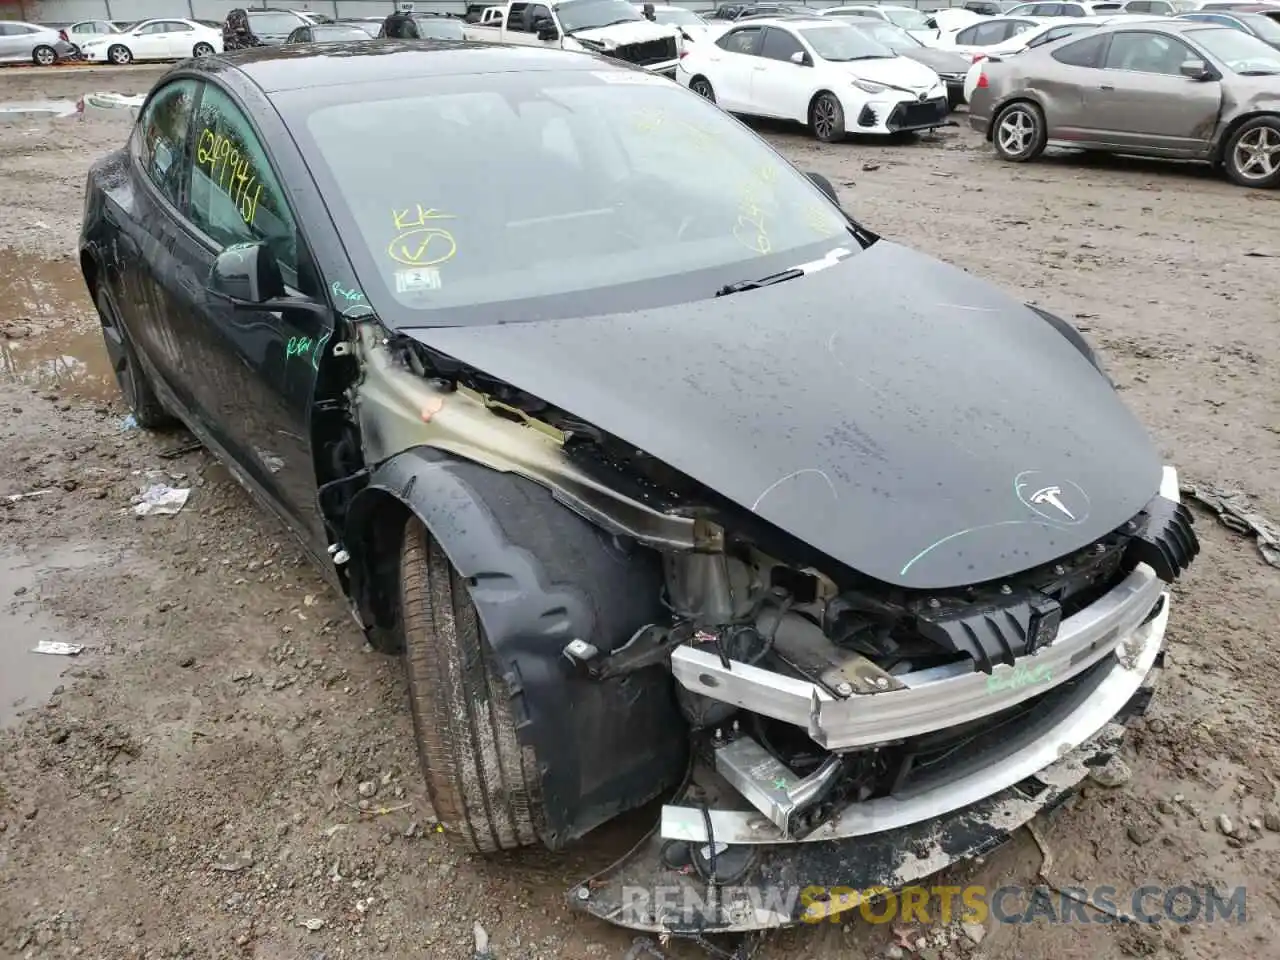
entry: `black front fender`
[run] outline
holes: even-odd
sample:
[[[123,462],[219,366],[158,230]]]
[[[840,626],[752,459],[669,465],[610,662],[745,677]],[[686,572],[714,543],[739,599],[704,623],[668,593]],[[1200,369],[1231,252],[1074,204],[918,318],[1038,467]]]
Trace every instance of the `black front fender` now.
[[[674,697],[673,682],[666,670],[652,668],[605,681],[592,681],[575,670],[561,651],[572,639],[584,639],[606,654],[626,643],[640,627],[666,617],[659,599],[662,581],[659,555],[606,534],[559,503],[540,484],[421,446],[404,452],[383,463],[351,505],[345,538],[356,600],[372,596],[374,581],[382,581],[384,598],[398,593],[398,546],[407,512],[417,515],[470,586],[470,595],[509,692],[520,744],[536,754],[545,809],[544,843],[555,849],[623,811],[645,803],[681,780],[687,760],[687,732]],[[387,624],[398,619],[393,612],[369,610],[379,601],[365,599],[363,613]]]

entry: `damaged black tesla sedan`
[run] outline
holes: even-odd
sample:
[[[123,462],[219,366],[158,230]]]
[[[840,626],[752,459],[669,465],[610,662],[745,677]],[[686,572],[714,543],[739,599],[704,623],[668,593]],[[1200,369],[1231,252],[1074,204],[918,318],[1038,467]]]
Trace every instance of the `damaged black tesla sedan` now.
[[[574,905],[639,930],[743,930],[790,924],[812,915],[813,899],[761,895],[784,888],[900,886],[986,849],[1065,795],[1118,748],[1125,720],[1144,709],[1160,663],[1172,584],[1199,550],[1176,480],[1075,329],[963,272],[876,236],[841,210],[828,181],[800,173],[738,121],[676,85],[607,59],[553,50],[380,42],[204,58],[175,67],[149,94],[128,144],[90,172],[79,255],[122,389],[144,427],[180,419],[297,533],[378,649],[404,657],[424,778],[442,826],[473,851],[566,845],[623,811],[666,797],[653,832],[622,861],[568,893]]]

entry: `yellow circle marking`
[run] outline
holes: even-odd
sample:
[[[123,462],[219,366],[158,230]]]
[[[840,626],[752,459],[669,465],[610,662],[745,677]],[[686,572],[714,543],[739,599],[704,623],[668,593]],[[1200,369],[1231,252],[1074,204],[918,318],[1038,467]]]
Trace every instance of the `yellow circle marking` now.
[[[388,256],[397,262],[412,267],[427,267],[437,265],[451,259],[457,251],[457,243],[450,231],[437,227],[422,227],[403,232],[390,242],[387,249]]]

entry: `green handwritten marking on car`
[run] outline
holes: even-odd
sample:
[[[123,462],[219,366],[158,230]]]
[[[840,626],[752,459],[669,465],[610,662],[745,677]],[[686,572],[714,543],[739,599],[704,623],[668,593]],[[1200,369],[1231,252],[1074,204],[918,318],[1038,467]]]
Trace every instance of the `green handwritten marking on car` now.
[[[339,281],[335,280],[330,287],[335,298],[344,300],[348,303],[357,303],[365,301],[364,294],[358,290],[343,288]]]
[[[304,356],[311,353],[315,345],[314,339],[308,337],[291,337],[288,342],[286,352],[286,357],[291,358],[297,356]]]
[[[773,787],[778,790],[785,790],[787,787],[787,781],[782,778],[776,778],[773,782]]]
[[[1032,668],[1020,663],[1009,673],[998,676],[994,675],[987,678],[986,693],[992,694],[1008,690],[1015,690],[1052,681],[1052,672],[1047,665]]]
[[[325,334],[316,344],[312,354],[312,364],[313,370],[318,370],[319,361],[326,343],[330,340],[332,333]]]

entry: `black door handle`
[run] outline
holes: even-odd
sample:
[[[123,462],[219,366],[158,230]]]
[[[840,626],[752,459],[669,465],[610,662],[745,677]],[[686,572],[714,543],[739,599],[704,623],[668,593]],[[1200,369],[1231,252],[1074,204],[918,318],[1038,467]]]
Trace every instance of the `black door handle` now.
[[[1100,90],[1109,91],[1114,91],[1114,86],[1109,84],[1101,84],[1099,88]]]

